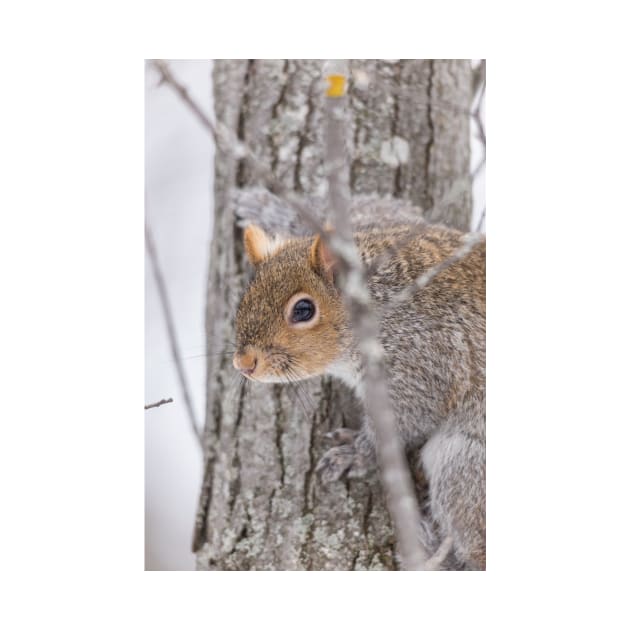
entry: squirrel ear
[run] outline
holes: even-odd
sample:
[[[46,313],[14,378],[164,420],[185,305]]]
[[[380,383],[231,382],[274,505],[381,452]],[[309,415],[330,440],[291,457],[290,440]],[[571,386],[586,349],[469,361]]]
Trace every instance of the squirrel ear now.
[[[270,239],[266,232],[254,224],[249,224],[244,231],[244,245],[247,256],[251,264],[256,265],[260,263],[263,259],[271,253],[271,245],[272,239]]]
[[[309,261],[314,270],[318,272],[331,282],[334,280],[334,272],[336,264],[336,260],[334,256],[319,234],[315,238],[310,251],[310,259]]]

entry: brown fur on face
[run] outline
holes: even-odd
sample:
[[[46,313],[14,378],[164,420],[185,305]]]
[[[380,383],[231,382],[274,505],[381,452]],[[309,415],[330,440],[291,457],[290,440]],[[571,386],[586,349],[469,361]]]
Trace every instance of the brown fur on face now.
[[[256,370],[251,374],[251,378],[263,381],[284,382],[321,374],[345,349],[349,342],[348,327],[340,295],[333,282],[329,259],[318,237],[291,240],[280,242],[271,239],[259,228],[248,228],[245,233],[246,250],[250,261],[255,264],[256,274],[240,304],[236,320],[237,357],[255,356],[257,360]],[[314,301],[319,311],[319,318],[316,324],[309,328],[292,327],[285,318],[286,304],[296,293],[306,292]]]

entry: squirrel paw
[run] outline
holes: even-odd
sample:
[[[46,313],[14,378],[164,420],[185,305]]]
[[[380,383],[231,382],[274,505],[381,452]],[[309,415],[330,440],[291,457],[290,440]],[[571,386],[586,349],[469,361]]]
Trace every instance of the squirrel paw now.
[[[353,443],[342,443],[341,445],[333,447],[326,452],[320,460],[316,469],[316,473],[320,475],[322,482],[326,484],[339,480],[344,474],[349,478],[360,478],[365,476],[369,472],[370,468],[365,458],[355,450]]]
[[[340,428],[325,434],[324,437],[330,440],[334,446],[337,446],[345,444],[353,444],[356,437],[358,433],[358,431],[346,428]]]

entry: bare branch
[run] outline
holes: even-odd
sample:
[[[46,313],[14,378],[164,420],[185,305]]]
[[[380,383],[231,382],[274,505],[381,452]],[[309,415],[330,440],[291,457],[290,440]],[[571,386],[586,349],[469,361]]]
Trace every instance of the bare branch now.
[[[474,181],[480,173],[482,169],[485,165],[486,161],[485,148],[485,144],[484,146],[484,153],[481,159],[471,174],[471,177]]]
[[[199,121],[211,134],[218,145],[219,137],[215,125],[196,102],[190,96],[186,87],[177,80],[172,73],[168,64],[163,60],[153,60],[152,64],[160,72],[160,85],[164,83],[168,84],[178,95],[182,100],[195,115]]]
[[[473,79],[473,98],[476,105],[471,113],[471,117],[477,129],[477,135],[482,144],[483,155],[479,163],[472,173],[473,180],[475,180],[486,163],[486,136],[485,129],[481,114],[481,108],[484,100],[486,85],[486,61],[484,58],[476,69]],[[476,226],[476,232],[480,231],[485,219],[486,210],[485,205],[482,214]]]
[[[161,81],[173,89],[211,135],[216,143],[238,160],[243,158],[247,160],[255,174],[263,179],[268,187],[293,207],[314,232],[323,232],[323,226],[314,212],[304,203],[302,199],[284,185],[262,161],[225,126],[218,122],[214,123],[203,111],[199,105],[191,98],[185,86],[174,76],[166,62],[162,60],[153,60],[153,65],[161,73]]]
[[[161,399],[160,401],[143,406],[145,410],[156,408],[162,405],[173,402],[173,398],[170,398],[166,399]]]
[[[472,92],[475,96],[480,89],[485,89],[486,75],[486,60],[482,59],[479,64],[475,69],[473,73],[473,77]]]
[[[483,146],[483,158],[474,175],[480,170],[481,165],[485,164],[486,158],[486,136],[485,129],[481,115],[481,108],[484,100],[486,85],[486,61],[482,60],[476,72],[473,82],[473,98],[476,104],[473,110],[470,114],[477,128],[478,136]]]
[[[481,116],[478,110],[473,114],[473,119],[477,125],[478,133],[480,139],[483,145],[484,149],[484,156],[485,158],[486,137],[485,130]]]
[[[429,268],[416,278],[412,286],[408,287],[401,291],[393,297],[389,308],[392,309],[402,302],[408,301],[414,293],[424,288],[438,275],[453,264],[468,256],[475,247],[485,240],[485,235],[474,232],[462,235],[463,244],[448,257],[436,265]]]
[[[325,161],[327,165],[330,207],[333,214],[336,231],[328,243],[341,262],[340,285],[351,316],[353,334],[365,364],[365,405],[367,413],[373,421],[376,438],[377,454],[388,507],[394,525],[403,569],[423,570],[429,555],[419,541],[417,533],[420,529],[420,513],[405,455],[398,432],[395,416],[389,400],[383,363],[384,350],[378,338],[379,322],[371,303],[365,275],[352,233],[349,212],[350,193],[349,186],[349,165],[346,152],[345,115],[345,83],[347,75],[344,63],[328,67],[327,72],[331,85],[327,93]]]
[[[408,234],[395,246],[388,247],[383,253],[376,256],[370,263],[369,270],[372,271],[389,262],[400,251],[406,248],[427,226],[427,222],[422,220],[414,224],[410,224],[410,229]],[[470,176],[465,174],[454,181],[450,187],[438,201],[434,203],[428,211],[421,209],[423,214],[429,212],[438,213],[460,196],[460,194],[470,186]]]
[[[202,436],[195,415],[185,373],[183,367],[173,318],[164,278],[160,268],[156,250],[150,230],[148,225],[145,222],[145,242],[148,255],[151,262],[152,269],[158,290],[159,298],[165,320],[172,356],[175,363],[180,385],[187,410],[191,428],[196,438],[199,445],[203,451]]]
[[[485,205],[475,230],[476,232],[480,232],[482,226],[486,216],[486,208]]]

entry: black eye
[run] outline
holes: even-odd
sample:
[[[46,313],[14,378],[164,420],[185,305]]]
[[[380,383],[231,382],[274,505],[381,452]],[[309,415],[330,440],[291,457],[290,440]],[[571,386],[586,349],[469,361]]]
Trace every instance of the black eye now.
[[[293,308],[291,316],[291,321],[294,323],[308,321],[312,319],[315,313],[315,304],[310,300],[305,299],[297,301]]]

